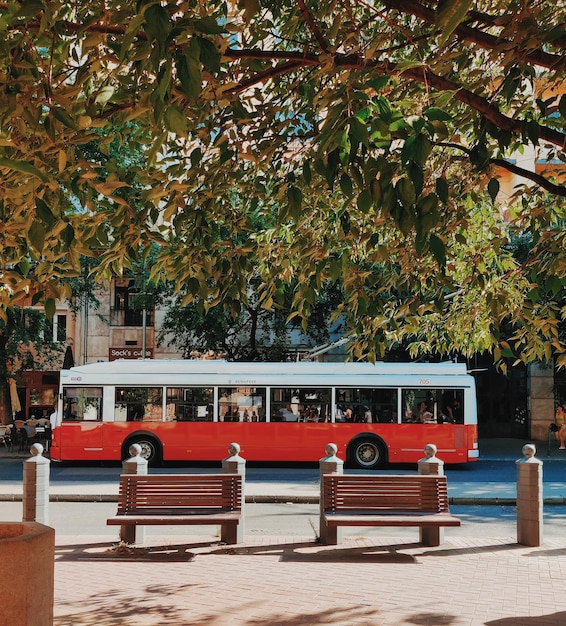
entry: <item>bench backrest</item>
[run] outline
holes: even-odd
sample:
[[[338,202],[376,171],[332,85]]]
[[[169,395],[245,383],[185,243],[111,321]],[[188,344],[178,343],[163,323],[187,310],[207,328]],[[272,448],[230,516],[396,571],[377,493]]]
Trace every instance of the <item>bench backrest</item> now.
[[[130,513],[134,511],[152,512],[165,511],[173,513],[177,510],[185,509],[229,511],[240,511],[242,506],[242,476],[237,474],[204,474],[196,475],[154,474],[150,475],[122,474],[120,478],[118,514]]]
[[[447,482],[445,476],[425,475],[390,475],[386,476],[364,475],[332,475],[323,475],[323,511],[328,512],[339,512],[344,513],[358,511],[392,513],[397,511],[408,512],[448,512]]]

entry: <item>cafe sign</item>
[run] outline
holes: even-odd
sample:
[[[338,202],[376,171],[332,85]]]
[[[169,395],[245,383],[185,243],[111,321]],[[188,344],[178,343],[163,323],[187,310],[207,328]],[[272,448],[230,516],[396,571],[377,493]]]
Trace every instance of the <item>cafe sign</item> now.
[[[109,352],[109,361],[120,359],[142,359],[142,348],[124,347],[110,347]],[[153,359],[153,348],[146,348],[145,353],[145,359]]]

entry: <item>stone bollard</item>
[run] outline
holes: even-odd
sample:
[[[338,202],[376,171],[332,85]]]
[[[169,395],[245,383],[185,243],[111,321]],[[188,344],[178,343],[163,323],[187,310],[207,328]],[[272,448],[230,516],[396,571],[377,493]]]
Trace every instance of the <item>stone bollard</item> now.
[[[122,466],[122,474],[129,474],[148,475],[148,464],[147,460],[141,457],[141,445],[134,443],[129,448],[130,458],[123,461]],[[120,527],[120,540],[128,544],[145,543],[145,527],[134,525],[124,525]]]
[[[328,443],[325,450],[327,455],[319,460],[320,494],[320,504],[319,539],[322,544],[333,544],[340,543],[342,539],[342,527],[336,527],[330,528],[325,524],[323,515],[324,509],[324,504],[323,483],[322,476],[325,474],[335,474],[342,475],[343,471],[344,461],[336,456],[338,449],[337,445],[333,443]]]
[[[222,460],[222,472],[226,474],[239,474],[242,478],[242,487],[241,502],[242,506],[240,523],[236,527],[236,535],[235,540],[238,544],[244,541],[245,533],[245,484],[246,460],[239,455],[240,449],[240,445],[234,442],[228,446],[229,456]],[[228,543],[234,543],[231,537],[223,535],[231,531],[227,524],[222,529],[221,541]]]
[[[523,457],[516,461],[517,473],[517,542],[522,545],[533,547],[541,546],[543,539],[543,478],[542,461],[535,458],[536,448],[533,444],[525,444],[522,449]]]
[[[32,457],[24,462],[23,473],[23,522],[37,522],[45,525],[49,525],[49,495],[50,461],[42,456],[44,448],[41,444],[36,443],[31,446],[30,450]]]
[[[444,476],[444,462],[436,457],[437,448],[435,444],[427,444],[424,448],[425,456],[417,462],[419,475],[431,475]],[[420,527],[420,542],[426,545],[440,545],[444,540],[444,528],[440,527]]]
[[[418,468],[418,473],[422,475],[436,475],[440,476],[444,475],[444,462],[436,457],[437,448],[435,444],[427,444],[424,449],[425,456],[417,462]]]

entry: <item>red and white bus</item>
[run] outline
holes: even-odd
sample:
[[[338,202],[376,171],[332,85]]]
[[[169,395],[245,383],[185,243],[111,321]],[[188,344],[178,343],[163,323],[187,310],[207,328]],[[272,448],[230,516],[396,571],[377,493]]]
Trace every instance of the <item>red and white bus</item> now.
[[[162,461],[201,461],[222,459],[230,442],[239,442],[242,456],[250,461],[316,461],[321,458],[328,442],[336,443],[340,457],[359,467],[373,469],[388,463],[413,463],[423,456],[423,448],[428,442],[437,445],[439,457],[447,463],[465,463],[478,459],[477,418],[475,382],[462,363],[343,363],[325,362],[249,363],[212,360],[117,360],[74,367],[61,372],[57,427],[52,431],[51,460],[124,460],[132,443],[141,444],[143,456],[151,463]]]

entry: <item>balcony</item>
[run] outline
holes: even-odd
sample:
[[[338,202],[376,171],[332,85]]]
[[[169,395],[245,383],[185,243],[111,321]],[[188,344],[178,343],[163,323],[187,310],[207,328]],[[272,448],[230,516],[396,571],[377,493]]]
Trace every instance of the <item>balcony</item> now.
[[[110,308],[110,326],[125,327],[143,327],[143,310],[124,309]],[[154,311],[149,309],[146,313],[146,327],[154,327]]]

